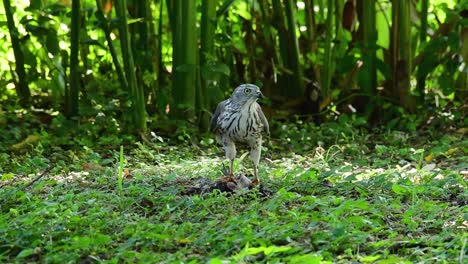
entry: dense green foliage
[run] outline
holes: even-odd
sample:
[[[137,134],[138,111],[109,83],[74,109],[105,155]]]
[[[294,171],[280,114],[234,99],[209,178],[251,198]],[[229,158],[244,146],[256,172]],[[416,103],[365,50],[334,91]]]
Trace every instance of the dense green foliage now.
[[[18,1],[4,0],[4,5],[13,4],[6,16],[8,26],[0,27],[1,57],[0,101],[6,110],[16,109],[20,101],[27,110],[29,106],[63,113],[66,117],[80,116],[82,122],[87,122],[88,109],[100,105],[113,105],[117,114],[117,121],[130,132],[145,132],[147,126],[154,128],[169,115],[189,121],[205,130],[210,111],[236,86],[248,82],[260,85],[269,99],[267,115],[289,117],[293,114],[313,113],[320,120],[328,119],[337,113],[358,111],[371,123],[386,121],[426,109],[443,110],[448,105],[458,107],[466,98],[468,82],[466,68],[468,44],[466,29],[466,1],[441,0],[433,1],[360,1],[344,0],[330,1],[260,0],[238,1],[114,1],[109,0],[85,1]]]
[[[468,91],[468,2],[451,0],[236,0],[49,0],[31,1],[3,0],[0,18],[0,263],[178,263],[463,263],[467,262],[468,185],[467,95]],[[213,108],[240,83],[255,83],[268,98],[261,103],[273,133],[266,139],[259,172],[262,185],[236,193],[219,190],[200,192],[200,186],[216,181],[222,174],[223,151],[214,141],[214,135],[205,133]],[[250,175],[247,154],[240,148],[235,170]]]

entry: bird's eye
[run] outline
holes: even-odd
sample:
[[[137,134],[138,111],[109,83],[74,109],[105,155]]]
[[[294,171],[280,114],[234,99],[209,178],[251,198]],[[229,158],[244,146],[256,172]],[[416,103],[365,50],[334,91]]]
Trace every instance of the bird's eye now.
[[[245,94],[250,94],[251,93],[251,89],[247,88],[245,88],[244,91]]]

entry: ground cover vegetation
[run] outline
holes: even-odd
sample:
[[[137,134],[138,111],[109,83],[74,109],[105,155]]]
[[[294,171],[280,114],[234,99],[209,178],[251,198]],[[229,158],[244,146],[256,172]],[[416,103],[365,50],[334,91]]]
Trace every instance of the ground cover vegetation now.
[[[467,262],[468,197],[467,82],[468,41],[467,18],[468,2],[451,0],[417,1],[395,0],[305,0],[233,0],[113,1],[109,0],[29,1],[3,0],[0,23],[0,263],[89,263],[463,263]],[[223,151],[207,128],[213,109],[241,83],[256,83],[267,98],[260,102],[270,124],[271,135],[266,138],[259,170],[262,186],[234,191],[215,187],[228,165]],[[236,170],[252,177],[251,164],[246,150],[240,150],[235,163]]]

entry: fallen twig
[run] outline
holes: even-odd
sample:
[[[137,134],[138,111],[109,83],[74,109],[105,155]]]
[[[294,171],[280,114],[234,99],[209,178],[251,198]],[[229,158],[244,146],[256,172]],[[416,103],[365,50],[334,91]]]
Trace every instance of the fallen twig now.
[[[40,174],[37,176],[31,181],[22,188],[25,189],[29,187],[34,184],[34,183],[40,179],[49,172],[56,166],[54,165],[50,165],[49,167]]]

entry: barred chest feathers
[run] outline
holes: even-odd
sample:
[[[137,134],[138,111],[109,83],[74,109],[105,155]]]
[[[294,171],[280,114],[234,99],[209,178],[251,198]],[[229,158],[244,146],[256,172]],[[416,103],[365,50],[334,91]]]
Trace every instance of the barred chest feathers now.
[[[241,142],[246,142],[260,138],[261,134],[264,130],[264,126],[261,121],[258,113],[260,109],[260,105],[256,102],[252,102],[252,103],[244,105],[236,109],[234,105],[230,104],[228,105],[226,110],[222,119],[220,128],[224,134],[229,136],[233,140]]]

